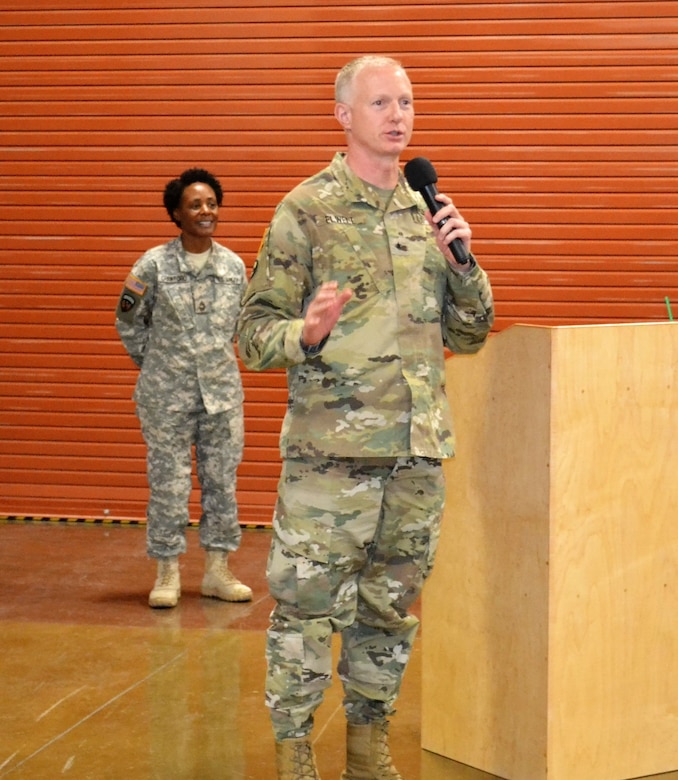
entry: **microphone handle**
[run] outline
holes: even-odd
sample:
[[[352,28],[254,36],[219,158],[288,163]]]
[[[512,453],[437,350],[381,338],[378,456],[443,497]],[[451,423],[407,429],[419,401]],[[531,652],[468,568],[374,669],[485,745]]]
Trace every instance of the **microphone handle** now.
[[[427,184],[420,191],[431,214],[433,215],[443,207],[443,204],[436,200],[435,196],[438,192],[435,184]],[[468,254],[465,246],[463,242],[460,238],[454,238],[449,246],[458,264],[464,265],[468,263]],[[441,226],[448,222],[450,218],[444,218],[436,223]]]

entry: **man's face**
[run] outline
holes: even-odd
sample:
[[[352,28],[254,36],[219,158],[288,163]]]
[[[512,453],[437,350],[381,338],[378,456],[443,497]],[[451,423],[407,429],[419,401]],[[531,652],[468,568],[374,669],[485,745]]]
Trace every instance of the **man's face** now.
[[[349,144],[360,147],[364,152],[381,157],[398,157],[407,146],[412,135],[414,116],[412,86],[403,69],[392,66],[367,67],[356,75],[347,103],[338,103],[335,113],[339,121],[349,134]]]

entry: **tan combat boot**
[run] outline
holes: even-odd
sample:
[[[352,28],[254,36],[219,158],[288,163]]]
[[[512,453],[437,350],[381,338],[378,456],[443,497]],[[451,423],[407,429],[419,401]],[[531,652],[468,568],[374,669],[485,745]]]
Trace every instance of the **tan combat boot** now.
[[[309,737],[294,739],[288,739],[276,742],[276,763],[278,780],[320,780],[316,765],[312,747]]]
[[[149,606],[156,608],[170,608],[176,606],[180,597],[180,577],[178,556],[164,558],[159,558],[157,564],[157,577],[153,588],[149,596]]]
[[[243,602],[252,600],[252,589],[240,582],[228,568],[228,553],[221,551],[207,551],[205,573],[203,578],[201,591],[203,595],[231,602]]]
[[[388,742],[388,723],[385,719],[362,725],[347,724],[347,765],[346,770],[341,776],[341,780],[403,780],[393,765]]]

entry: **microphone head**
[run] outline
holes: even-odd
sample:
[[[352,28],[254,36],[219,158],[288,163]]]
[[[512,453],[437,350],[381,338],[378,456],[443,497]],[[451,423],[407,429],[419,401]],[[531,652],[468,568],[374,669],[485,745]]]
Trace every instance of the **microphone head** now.
[[[404,175],[410,187],[416,191],[420,191],[426,187],[437,182],[437,175],[434,167],[430,161],[423,157],[417,157],[406,163],[404,167]]]

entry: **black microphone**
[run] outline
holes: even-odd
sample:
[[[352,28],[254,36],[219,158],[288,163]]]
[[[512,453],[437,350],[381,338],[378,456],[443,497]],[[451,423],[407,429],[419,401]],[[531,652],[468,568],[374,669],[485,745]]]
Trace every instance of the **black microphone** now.
[[[435,196],[438,192],[436,185],[438,178],[434,167],[430,161],[423,157],[417,157],[406,163],[404,167],[404,174],[410,187],[421,194],[432,216],[445,205],[436,200]],[[454,238],[449,246],[458,264],[467,264],[469,259],[468,253],[464,244],[460,238]],[[442,218],[437,224],[442,227],[450,218]]]

